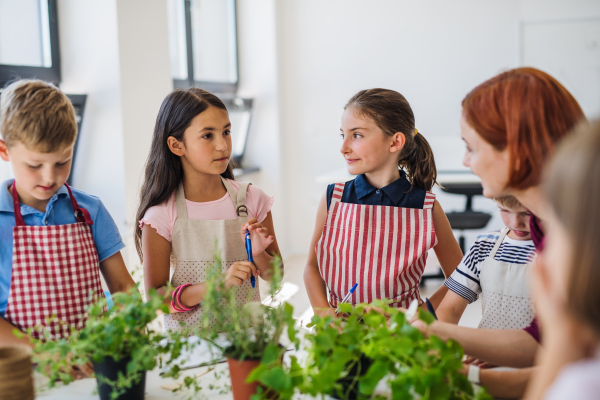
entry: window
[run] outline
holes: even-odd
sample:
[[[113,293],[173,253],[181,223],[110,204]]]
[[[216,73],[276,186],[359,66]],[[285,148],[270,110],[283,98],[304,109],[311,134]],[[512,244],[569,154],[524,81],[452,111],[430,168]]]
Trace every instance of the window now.
[[[236,20],[236,0],[168,0],[169,43],[171,71],[175,88],[200,87],[218,95],[227,107],[232,125],[232,137],[233,141],[232,160],[235,164],[240,165],[245,151],[251,121],[253,100],[236,96],[238,81],[237,39]],[[236,175],[258,170],[257,168],[236,169]]]
[[[169,0],[168,7],[170,59],[171,69],[175,87],[185,87],[198,86],[215,93],[235,93],[237,89],[238,77],[236,16],[236,0]]]
[[[56,0],[0,0],[0,87],[4,87],[6,83],[18,78],[37,78],[59,84],[61,79],[58,37],[58,28],[56,6]]]

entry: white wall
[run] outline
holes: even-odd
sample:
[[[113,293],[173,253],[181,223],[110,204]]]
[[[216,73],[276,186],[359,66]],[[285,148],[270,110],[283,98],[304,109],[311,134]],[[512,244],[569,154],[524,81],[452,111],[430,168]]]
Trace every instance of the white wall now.
[[[75,187],[101,198],[117,224],[127,246],[124,253],[127,264],[131,267],[138,263],[131,238],[140,180],[144,163],[148,153],[155,120],[161,101],[172,89],[168,53],[166,0],[59,0],[58,5],[62,71],[61,89],[67,93],[84,93],[88,95],[78,151],[78,158],[73,170]]]
[[[72,171],[74,187],[101,198],[122,233],[126,233],[125,191],[123,139],[117,21],[117,9],[115,0],[96,1],[90,0],[59,0],[57,6],[58,12],[62,75],[61,89],[70,94],[88,94],[79,145],[77,159]]]
[[[283,157],[281,146],[279,123],[279,108],[275,6],[276,0],[238,0],[237,8],[239,52],[239,85],[238,94],[242,97],[254,98],[252,117],[249,136],[243,162],[244,166],[260,168],[260,172],[241,177],[241,181],[250,181],[275,198],[272,213],[278,242],[284,253],[289,246],[286,234],[286,216],[288,211],[285,201],[283,184],[284,176],[282,169]]]
[[[571,0],[567,1],[561,0],[520,0],[519,5],[519,17],[525,21],[529,20],[564,19],[600,16],[600,3],[596,0]]]
[[[126,218],[128,222],[125,240],[127,247],[127,260],[130,268],[139,263],[132,237],[138,203],[139,191],[142,182],[144,165],[148,156],[157,114],[164,97],[173,90],[173,86],[170,71],[167,24],[167,7],[166,0],[117,0],[118,42],[122,121],[123,127],[124,169],[119,173],[124,177],[125,187]]]
[[[323,172],[345,166],[339,151],[339,124],[344,104],[358,90],[375,87],[389,88],[401,92],[410,102],[416,117],[416,126],[432,143],[439,137],[443,148],[453,144],[458,149],[460,102],[467,92],[477,84],[505,69],[515,67],[517,62],[516,44],[517,40],[518,0],[489,1],[465,0],[449,2],[440,0],[422,2],[387,0],[365,1],[355,0],[293,0],[278,3],[278,28],[281,87],[281,115],[285,170],[286,199],[292,212],[286,226],[295,233],[290,250],[299,253],[306,252],[313,228],[316,205],[326,186],[314,183],[315,177]],[[456,151],[451,154],[436,153],[437,162],[449,169],[460,168],[462,154]],[[464,201],[460,199],[457,208],[464,208]]]

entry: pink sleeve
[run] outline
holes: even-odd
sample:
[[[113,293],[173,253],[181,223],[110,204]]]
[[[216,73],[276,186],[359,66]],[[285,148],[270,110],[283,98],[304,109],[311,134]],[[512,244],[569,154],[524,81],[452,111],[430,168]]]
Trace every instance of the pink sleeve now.
[[[175,220],[176,220],[177,214],[174,196],[172,196],[168,200],[158,205],[149,208],[144,215],[144,217],[139,221],[140,229],[146,224],[156,229],[157,233],[164,237],[164,238],[170,242],[172,241],[172,233]]]
[[[274,197],[269,196],[265,193],[258,187],[253,185],[249,185],[247,195],[247,200],[250,218],[255,218],[262,223],[265,219],[268,213],[271,209],[274,202]]]

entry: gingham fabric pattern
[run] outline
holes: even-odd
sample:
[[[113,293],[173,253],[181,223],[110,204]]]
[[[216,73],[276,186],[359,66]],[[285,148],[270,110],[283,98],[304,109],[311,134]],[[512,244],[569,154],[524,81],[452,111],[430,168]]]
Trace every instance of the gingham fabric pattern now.
[[[97,300],[103,293],[99,273],[99,261],[90,226],[82,221],[74,224],[51,226],[14,226],[13,231],[13,265],[10,292],[5,318],[19,329],[25,331],[29,328],[35,328],[33,336],[37,338],[41,336],[37,329],[43,325],[52,338],[68,337],[71,327],[81,329],[85,322],[86,307],[92,302]],[[53,319],[49,324],[46,319]],[[15,214],[21,214],[17,209]]]
[[[316,251],[320,272],[328,288],[331,306],[336,307],[355,282],[359,285],[350,300],[350,304],[369,303],[376,299],[387,299],[396,307],[408,307],[413,298],[420,301],[419,282],[425,266],[428,250],[438,243],[432,220],[432,210],[436,195],[427,192],[422,209],[342,203],[341,199],[345,184],[340,182],[335,186],[325,226],[321,237],[316,246]]]

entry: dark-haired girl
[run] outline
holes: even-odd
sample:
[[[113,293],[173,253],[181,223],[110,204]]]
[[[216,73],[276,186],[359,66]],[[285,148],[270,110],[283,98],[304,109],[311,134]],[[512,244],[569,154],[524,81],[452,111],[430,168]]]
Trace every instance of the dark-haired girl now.
[[[279,251],[273,228],[273,222],[270,210],[274,200],[257,187],[235,182],[230,160],[232,148],[231,125],[226,107],[221,100],[209,92],[195,88],[175,90],[165,98],[158,115],[142,188],[137,216],[139,223],[135,232],[136,248],[143,263],[145,287],[163,291],[169,280],[175,289],[171,295],[171,313],[165,316],[165,330],[178,331],[185,327],[192,327],[199,322],[206,288],[207,270],[214,256],[216,238],[223,262],[223,273],[226,287],[238,286],[237,296],[241,303],[249,298],[253,301],[260,301],[257,278],[255,288],[250,284],[251,277],[269,278],[271,271],[270,259]],[[248,261],[244,239],[245,230],[250,230],[254,263]]]
[[[348,171],[357,177],[352,181],[330,185],[320,202],[304,278],[311,304],[315,312],[322,315],[332,313],[355,282],[359,285],[350,300],[351,304],[370,302],[376,299],[386,299],[396,307],[407,307],[415,299],[422,303],[419,291],[419,283],[425,266],[428,250],[433,248],[447,278],[461,261],[462,255],[443,210],[430,191],[436,182],[437,172],[432,151],[427,141],[415,127],[415,119],[409,103],[400,93],[385,89],[362,90],[349,100],[342,115],[341,130],[342,145],[340,150],[347,163]],[[442,286],[430,300],[434,308],[440,303],[446,291]]]

